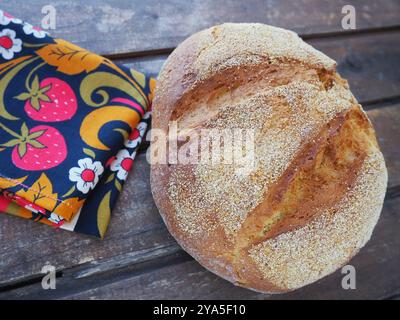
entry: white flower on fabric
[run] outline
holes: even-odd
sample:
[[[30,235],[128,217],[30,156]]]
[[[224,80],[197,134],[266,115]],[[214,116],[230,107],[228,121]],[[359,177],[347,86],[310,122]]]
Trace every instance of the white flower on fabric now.
[[[19,53],[22,49],[22,43],[21,39],[16,38],[16,32],[13,30],[9,29],[5,29],[0,32],[0,53],[4,60],[10,60],[14,58],[14,53]]]
[[[136,154],[135,152],[131,155],[128,150],[124,149],[122,149],[117,153],[116,157],[110,166],[111,171],[116,172],[117,172],[117,178],[121,180],[126,180],[126,179],[131,168],[133,164],[133,160]]]
[[[125,147],[130,148],[135,148],[140,144],[145,133],[147,128],[147,123],[143,122],[140,122],[137,126],[131,133],[128,138],[124,143]]]
[[[103,173],[104,169],[101,162],[97,161],[93,162],[94,161],[90,158],[79,159],[78,163],[79,167],[74,167],[69,170],[69,180],[76,183],[76,188],[84,194],[88,193],[90,189],[94,189],[97,184],[99,180],[99,176]]]
[[[23,28],[24,33],[27,35],[32,35],[37,38],[44,38],[49,33],[37,27],[25,22]]]
[[[58,225],[65,220],[64,219],[63,217],[56,214],[52,212],[48,218],[48,220]]]
[[[22,22],[22,20],[15,18],[11,15],[4,11],[0,10],[0,25],[7,25],[12,22],[16,24],[21,24]]]

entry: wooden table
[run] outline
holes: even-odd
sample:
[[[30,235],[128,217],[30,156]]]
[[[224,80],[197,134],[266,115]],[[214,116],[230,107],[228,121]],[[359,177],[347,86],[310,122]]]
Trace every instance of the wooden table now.
[[[181,249],[167,231],[152,200],[149,183],[149,166],[145,159],[145,147],[139,155],[114,212],[108,233],[104,241],[64,231],[56,231],[43,225],[4,215],[0,215],[0,298],[45,298],[68,299],[96,298],[149,299],[289,299],[293,298],[386,299],[400,297],[400,50],[400,0],[319,1],[315,0],[275,1],[248,0],[244,1],[144,0],[89,0],[73,1],[51,0],[57,11],[57,29],[51,33],[139,70],[156,76],[167,56],[179,42],[198,30],[224,22],[262,22],[295,30],[309,43],[337,61],[339,73],[348,80],[354,93],[366,110],[374,125],[384,154],[389,172],[388,191],[381,217],[370,241],[350,263],[355,266],[357,273],[357,290],[342,290],[341,285],[342,274],[338,271],[312,285],[285,295],[269,296],[237,287],[207,271]],[[41,9],[49,0],[13,1],[0,0],[0,8],[35,24],[39,24],[42,17]],[[57,267],[57,290],[45,290],[41,289],[41,268],[48,263]],[[349,3],[355,5],[357,16],[357,29],[344,31],[341,26],[342,6]],[[134,183],[142,187],[133,189]]]

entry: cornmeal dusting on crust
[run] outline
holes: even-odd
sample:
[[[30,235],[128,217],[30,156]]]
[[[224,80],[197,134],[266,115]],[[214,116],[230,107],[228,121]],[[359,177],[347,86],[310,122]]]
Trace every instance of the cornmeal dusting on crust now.
[[[191,58],[192,62],[182,66],[184,73],[180,84],[186,87],[186,91],[195,87],[203,81],[219,72],[229,68],[256,65],[266,59],[273,63],[278,64],[282,61],[295,61],[298,65],[319,70],[335,71],[336,62],[330,58],[306,43],[294,32],[280,28],[262,24],[234,23],[226,23],[202,31],[190,37],[179,46],[182,47],[187,46],[195,51]],[[157,88],[157,96],[167,96],[177,89],[174,85],[173,74],[177,63],[183,63],[176,49],[167,60],[160,73]],[[160,116],[161,110],[156,109],[154,116]],[[195,45],[189,42],[196,36]]]
[[[224,69],[237,66],[250,65],[260,63],[262,58],[268,58],[272,60],[284,58],[287,59],[292,59],[317,68],[323,68],[330,70],[335,67],[336,62],[301,40],[296,33],[280,28],[258,24],[249,24],[241,23],[237,24],[227,23],[203,31],[203,36],[199,45],[200,49],[194,64],[194,68],[198,74],[198,80],[207,78],[209,75]]]
[[[190,178],[192,175],[192,167],[187,166],[182,170],[174,170],[171,172],[170,181],[168,189],[168,193],[171,200],[175,207],[177,220],[180,227],[186,234],[195,235],[199,235],[203,233],[208,233],[217,227],[216,223],[210,215],[210,197],[206,194],[199,194],[198,190],[202,190],[201,184],[197,181],[192,182]],[[193,195],[188,196],[186,193],[187,190],[194,190]]]
[[[238,104],[228,104],[220,107],[218,112],[214,117],[203,124],[204,128],[233,129],[238,128],[247,129],[252,128],[255,132],[255,158],[253,169],[246,175],[238,174],[238,164],[199,165],[192,167],[177,165],[172,172],[169,183],[169,193],[171,200],[174,205],[179,226],[188,235],[207,235],[210,230],[215,228],[216,220],[223,227],[228,238],[233,241],[233,236],[240,228],[247,216],[255,207],[261,203],[269,186],[275,182],[287,168],[299,150],[303,141],[315,136],[327,122],[339,113],[350,108],[353,102],[353,97],[349,91],[340,86],[335,85],[328,91],[321,91],[319,86],[307,83],[294,82],[288,85],[268,89]],[[189,184],[187,175],[188,169],[195,178]],[[185,194],[190,188],[190,195]]]
[[[316,218],[310,223],[299,229],[279,235],[255,246],[250,250],[250,254],[263,274],[276,286],[292,290],[313,282],[335,271],[337,267],[346,263],[370,238],[379,216],[383,203],[387,180],[387,174],[381,153],[378,151],[366,159],[361,170],[354,187],[337,205]]]

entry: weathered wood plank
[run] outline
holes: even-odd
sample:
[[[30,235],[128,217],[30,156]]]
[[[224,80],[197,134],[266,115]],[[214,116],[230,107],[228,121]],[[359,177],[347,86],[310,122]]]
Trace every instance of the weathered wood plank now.
[[[359,101],[364,102],[378,101],[393,96],[399,97],[400,93],[400,69],[393,66],[400,65],[400,32],[396,31],[382,34],[367,34],[351,37],[316,40],[318,39],[307,41],[312,45],[334,59],[338,62],[338,71],[343,77],[349,81],[351,89]]]
[[[388,187],[400,186],[400,104],[396,104],[394,105],[388,106],[381,108],[367,111],[367,113],[374,126],[380,147],[385,158],[387,168],[389,177]]]
[[[152,199],[149,182],[149,165],[145,159],[145,154],[140,154],[137,158],[133,171],[128,179],[113,215],[109,231],[104,241],[87,237],[61,230],[57,232],[46,226],[5,215],[0,215],[0,242],[2,246],[0,252],[0,285],[7,285],[39,275],[42,267],[47,263],[54,265],[59,271],[76,266],[86,264],[88,268],[97,267],[100,262],[107,262],[106,269],[112,268],[112,260],[126,264],[135,263],[136,255],[145,256],[149,259],[151,255],[146,255],[147,251],[151,252],[157,248],[165,250],[176,244],[165,228]],[[397,157],[398,150],[396,142],[400,134],[400,128],[398,124],[400,109],[398,105],[390,107],[381,108],[368,112],[371,116],[373,122],[379,123],[377,130],[390,173],[390,185],[399,181],[400,164]],[[376,233],[379,240],[382,236],[382,242],[386,241],[386,234],[383,229],[381,234]],[[398,230],[396,223],[386,225],[388,229]],[[397,246],[390,250],[398,250]]]
[[[373,28],[385,28],[399,25],[400,2],[396,0],[386,0],[384,5],[374,0],[333,1],[323,0],[300,0],[296,1],[286,0],[250,0],[246,1],[228,0],[223,2],[208,0],[190,0],[186,1],[170,0],[163,1],[153,0],[115,0],[111,1],[101,0],[84,0],[74,1],[52,0],[51,5],[57,9],[56,22],[56,30],[51,31],[55,37],[61,37],[101,54],[117,54],[172,48],[192,33],[211,26],[225,22],[260,22],[291,29],[303,35],[343,32],[341,22],[343,15],[341,11],[343,6],[350,3],[356,8],[357,31]],[[34,0],[30,1],[2,1],[2,9],[39,26],[43,15],[40,8],[49,4],[48,0]]]
[[[400,276],[398,269],[400,262],[400,239],[398,232],[400,225],[400,197],[386,201],[381,217],[370,241],[349,263],[356,268],[356,290],[345,290],[341,288],[342,275],[340,270],[316,283],[288,294],[273,296],[261,294],[235,286],[211,273],[194,261],[190,260],[175,264],[165,261],[156,269],[144,265],[141,272],[125,270],[119,273],[111,271],[112,277],[102,274],[98,274],[86,279],[77,278],[77,272],[68,272],[57,281],[57,289],[54,293],[42,289],[39,283],[0,294],[0,298],[47,298],[51,297],[61,299],[379,299],[394,296],[400,293]]]

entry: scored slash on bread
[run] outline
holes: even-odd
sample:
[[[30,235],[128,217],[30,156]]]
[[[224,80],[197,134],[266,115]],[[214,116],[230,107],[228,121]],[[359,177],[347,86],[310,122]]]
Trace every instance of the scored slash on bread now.
[[[274,293],[290,291],[316,281],[347,263],[368,241],[381,211],[387,183],[387,171],[370,121],[350,91],[347,83],[336,71],[334,61],[305,43],[293,32],[261,24],[224,24],[197,33],[180,44],[167,60],[160,74],[155,93],[152,127],[168,133],[170,120],[178,123],[178,132],[190,129],[212,129],[255,128],[255,169],[246,176],[237,176],[234,165],[176,164],[152,164],[151,175],[152,192],[157,206],[171,233],[184,248],[205,267],[231,282],[257,291]]]

